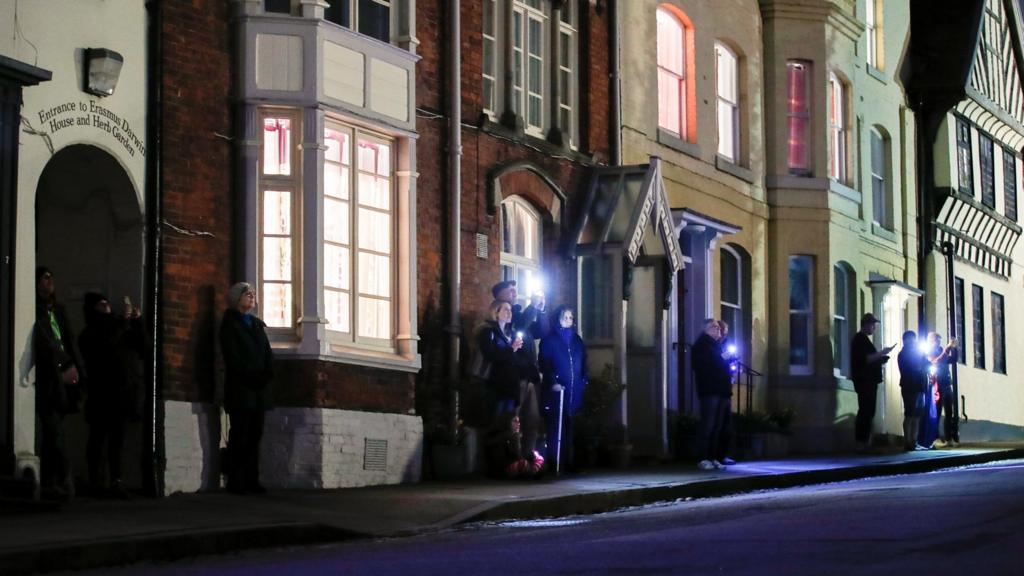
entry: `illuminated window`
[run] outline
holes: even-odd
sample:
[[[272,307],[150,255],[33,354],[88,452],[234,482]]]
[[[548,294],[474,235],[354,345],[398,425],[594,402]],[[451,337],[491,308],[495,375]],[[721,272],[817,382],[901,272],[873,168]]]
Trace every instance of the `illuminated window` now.
[[[739,83],[738,60],[736,54],[722,43],[715,43],[717,83],[718,155],[736,163],[739,153],[740,128],[739,115]]]
[[[803,175],[810,173],[810,86],[809,82],[810,70],[810,63],[802,61],[788,61],[787,66],[787,115],[788,131],[787,154],[788,167],[791,173]]]
[[[881,20],[883,0],[865,0],[865,34],[867,46],[867,63],[877,69],[882,69],[882,64],[881,59],[883,44],[882,24]]]
[[[688,52],[690,47],[688,35],[692,32],[674,9],[663,6],[658,8],[656,13],[657,25],[658,110],[658,123],[661,128],[685,140],[692,140],[691,129],[688,125],[688,89],[688,72],[691,68],[688,59],[692,57]]]
[[[324,167],[324,304],[328,330],[347,336],[345,340],[370,344],[388,344],[393,336],[393,228],[392,145],[390,141],[332,121],[327,123],[324,136],[326,148]]]
[[[259,245],[259,285],[262,316],[269,328],[290,328],[294,326],[296,315],[295,300],[296,268],[294,264],[296,251],[295,218],[300,182],[291,164],[296,152],[295,134],[300,133],[296,116],[268,111],[261,117],[262,133],[262,148],[259,183],[260,196],[259,207],[260,218]]]
[[[502,201],[501,208],[502,250],[500,257],[503,279],[515,280],[521,297],[525,299],[535,288],[539,288],[541,264],[541,220],[537,211],[522,198],[514,196]]]

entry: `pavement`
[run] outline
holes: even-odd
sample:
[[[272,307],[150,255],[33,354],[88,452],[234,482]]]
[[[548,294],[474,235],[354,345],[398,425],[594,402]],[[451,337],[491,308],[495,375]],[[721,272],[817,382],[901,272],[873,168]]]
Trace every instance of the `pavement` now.
[[[179,494],[161,499],[134,498],[126,501],[80,499],[57,506],[0,506],[0,574],[7,576],[63,570],[75,570],[240,551],[414,535],[457,527],[467,523],[596,513],[652,503],[852,480],[869,477],[928,472],[945,468],[1024,458],[1024,445],[965,445],[957,448],[918,452],[796,457],[778,460],[742,462],[719,471],[699,471],[691,464],[637,466],[624,470],[595,470],[579,475],[533,481],[504,481],[481,479],[314,491],[274,491],[258,496],[217,493]]]

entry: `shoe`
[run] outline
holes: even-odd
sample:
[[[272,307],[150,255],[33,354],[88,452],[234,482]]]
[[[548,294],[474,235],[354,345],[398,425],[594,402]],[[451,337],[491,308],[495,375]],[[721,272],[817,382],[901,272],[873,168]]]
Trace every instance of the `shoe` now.
[[[919,444],[916,444],[913,450],[916,451],[925,451],[930,450],[930,447],[923,446]]]
[[[717,469],[717,468],[714,462],[710,460],[703,460],[698,463],[698,469],[704,471],[708,471]]]
[[[727,456],[717,461],[721,464],[725,466],[735,465],[736,461],[730,457]]]
[[[713,460],[712,462],[716,469],[725,469],[726,465],[720,461],[716,460]]]
[[[946,447],[948,445],[947,442],[941,439],[937,439],[933,444],[933,449]]]

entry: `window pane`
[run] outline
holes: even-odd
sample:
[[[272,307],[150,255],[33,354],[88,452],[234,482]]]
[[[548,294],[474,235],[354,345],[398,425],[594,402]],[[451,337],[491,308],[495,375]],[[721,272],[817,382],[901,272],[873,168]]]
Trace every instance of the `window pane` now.
[[[390,301],[359,297],[359,336],[368,338],[391,339],[391,314]]]
[[[681,95],[680,90],[681,86],[677,78],[666,71],[659,69],[658,74],[658,82],[659,96],[658,100],[659,126],[681,136]]]
[[[359,194],[359,202],[361,205],[368,206],[384,210],[388,210],[390,206],[390,180],[365,173],[360,173],[358,178]]]
[[[811,288],[810,284],[811,278],[811,259],[805,256],[790,257],[789,264],[790,300],[790,309],[800,311],[809,310],[810,306]]]
[[[961,364],[966,364],[966,348],[967,342],[965,318],[965,284],[962,278],[954,277],[955,314],[956,336],[960,339],[962,347],[958,355],[958,359]]]
[[[684,29],[682,23],[665,9],[658,8],[657,13],[657,62],[659,67],[665,68],[679,76],[683,76],[685,72],[684,59]]]
[[[324,233],[326,241],[343,244],[350,244],[350,224],[349,205],[347,202],[343,202],[327,198],[324,202]]]
[[[984,369],[985,367],[985,335],[983,293],[983,288],[978,285],[972,285],[972,301],[973,323],[974,367]]]
[[[264,122],[263,135],[263,173],[269,175],[290,175],[291,137],[292,123],[290,119],[280,118],[265,118]]]
[[[350,9],[350,0],[330,0],[329,7],[325,9],[324,15],[324,19],[328,21],[344,27],[349,28],[351,24]],[[282,0],[288,2],[291,0]]]
[[[808,314],[802,313],[790,313],[790,347],[789,364],[792,366],[805,366],[809,364],[809,325],[810,319]]]
[[[994,145],[992,139],[982,133],[979,140],[979,156],[981,176],[982,202],[984,206],[994,209],[995,205],[994,159]]]
[[[512,211],[510,206],[506,203],[502,203],[501,208],[502,242],[502,251],[508,253],[512,252],[512,245],[513,241],[512,237],[513,231],[512,233],[513,228],[511,220],[512,216]]]
[[[720,100],[718,103],[718,130],[719,134],[718,153],[721,156],[730,160],[735,160],[735,136],[736,130],[735,121],[735,110],[731,104]]]
[[[325,314],[328,321],[327,329],[330,330],[344,332],[350,332],[350,295],[347,293],[328,290],[324,292],[325,308]]]
[[[350,252],[348,248],[331,245],[325,245],[324,250],[324,284],[329,287],[346,290],[350,289]]]
[[[807,140],[809,121],[808,119],[799,117],[790,117],[788,120],[789,129],[788,150],[788,164],[790,168],[804,170],[809,169],[809,158]]]
[[[325,164],[324,169],[324,193],[328,196],[347,200],[349,197],[349,186],[350,180],[348,168],[338,164]]]
[[[346,165],[350,164],[349,156],[350,152],[349,148],[350,142],[350,138],[348,133],[328,128],[325,131],[325,144],[327,148],[325,155],[326,160],[331,162],[342,163]]]
[[[1017,221],[1017,198],[1016,167],[1016,157],[1012,150],[1004,149],[1003,153],[1004,193],[1004,212],[1006,217],[1013,221]]]
[[[969,195],[973,195],[973,172],[970,127],[964,120],[957,118],[957,151],[958,173],[958,183],[960,191]]]
[[[1002,295],[993,292],[991,296],[992,312],[993,362],[993,371],[1004,374],[1006,373],[1005,335],[1004,312],[1004,299]]]
[[[390,42],[390,10],[388,2],[380,0],[359,0],[358,5],[358,24],[359,32],[368,36],[375,38],[384,42]]]
[[[732,103],[738,102],[737,93],[738,93],[737,62],[735,55],[724,46],[720,44],[716,45],[717,69],[717,80],[718,96]]]
[[[359,293],[364,294],[385,297],[390,297],[390,257],[360,252],[358,260],[358,279]]]
[[[720,253],[721,285],[720,291],[721,295],[721,301],[725,303],[740,304],[739,291],[739,271],[738,260],[730,251],[722,249]]]
[[[262,318],[268,327],[292,327],[292,287],[290,283],[263,283],[262,300]]]
[[[289,235],[291,228],[291,196],[290,192],[284,191],[266,191],[264,194],[264,211],[263,234],[272,235]]]
[[[264,237],[263,242],[263,280],[278,280],[291,281],[292,260],[291,238]]]
[[[362,249],[385,253],[391,253],[391,223],[389,214],[363,208],[358,209],[358,246]]]

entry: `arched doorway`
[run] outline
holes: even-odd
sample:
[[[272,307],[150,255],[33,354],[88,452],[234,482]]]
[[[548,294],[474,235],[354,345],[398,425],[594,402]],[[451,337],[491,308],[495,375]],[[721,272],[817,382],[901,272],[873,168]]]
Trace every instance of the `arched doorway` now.
[[[126,171],[114,157],[98,147],[87,145],[74,145],[59,150],[47,163],[40,177],[36,193],[36,263],[51,269],[55,276],[58,298],[66,307],[75,339],[84,327],[82,304],[85,292],[99,292],[107,295],[116,314],[122,309],[121,302],[126,295],[137,306],[142,300],[143,270],[143,217],[139,195]],[[74,414],[65,420],[68,455],[77,481],[86,477],[86,440],[89,433],[82,414]],[[141,486],[140,462],[141,428],[139,422],[130,422],[125,432],[125,447],[123,455],[123,479],[129,487]]]

